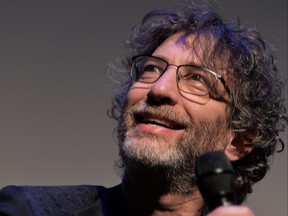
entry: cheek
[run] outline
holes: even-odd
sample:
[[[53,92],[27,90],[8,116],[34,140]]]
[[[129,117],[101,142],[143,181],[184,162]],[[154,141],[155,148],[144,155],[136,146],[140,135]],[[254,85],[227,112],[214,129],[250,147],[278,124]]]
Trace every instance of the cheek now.
[[[128,93],[127,98],[127,106],[132,106],[138,102],[146,99],[147,97],[147,90],[137,88],[133,88],[133,86],[132,86]]]
[[[214,104],[214,100],[211,104],[210,100],[206,105],[202,105],[194,103],[186,104],[185,103],[186,111],[196,122],[198,121],[200,122],[215,121],[220,118],[225,118],[226,120],[227,114],[227,106],[223,103],[215,102]]]

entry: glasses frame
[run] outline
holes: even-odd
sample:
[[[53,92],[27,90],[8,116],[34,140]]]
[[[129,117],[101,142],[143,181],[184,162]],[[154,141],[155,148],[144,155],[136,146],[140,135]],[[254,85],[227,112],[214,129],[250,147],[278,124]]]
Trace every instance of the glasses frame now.
[[[207,68],[206,67],[192,64],[185,64],[179,65],[171,64],[167,61],[159,57],[147,55],[137,55],[139,56],[135,56],[132,58],[132,62],[130,70],[130,77],[135,81],[133,82],[149,83],[151,84],[157,82],[157,81],[166,71],[169,66],[174,66],[176,69],[176,76],[177,88],[182,91],[186,93],[191,95],[204,96],[209,94],[214,87],[218,79],[219,80],[220,80],[224,88],[229,95],[231,94],[230,88],[228,86],[226,82],[223,77],[216,72]],[[198,68],[214,75],[216,78],[215,82],[207,93],[202,95],[195,94],[185,91],[180,88],[179,87],[179,81],[181,80],[179,76],[179,68],[183,67],[184,66],[189,66],[193,67]],[[155,81],[151,82],[144,82],[136,80],[137,75],[136,77],[134,73],[133,72],[133,68],[134,70],[136,60],[140,58],[146,58],[144,57],[151,58],[152,58],[160,60],[166,63],[166,67],[164,68],[162,73],[160,75]]]

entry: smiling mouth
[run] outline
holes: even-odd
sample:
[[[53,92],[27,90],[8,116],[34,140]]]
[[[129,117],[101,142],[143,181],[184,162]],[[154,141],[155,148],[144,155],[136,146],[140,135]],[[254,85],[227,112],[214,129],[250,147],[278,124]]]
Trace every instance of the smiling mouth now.
[[[153,125],[163,127],[170,129],[177,130],[181,130],[185,128],[185,126],[184,125],[172,120],[162,116],[148,114],[146,113],[139,113],[134,116],[137,124],[139,124],[140,123]]]

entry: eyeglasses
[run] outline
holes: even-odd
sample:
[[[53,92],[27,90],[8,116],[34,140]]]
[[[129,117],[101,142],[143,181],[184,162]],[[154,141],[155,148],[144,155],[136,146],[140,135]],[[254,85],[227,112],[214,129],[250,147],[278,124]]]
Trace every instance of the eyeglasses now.
[[[222,76],[215,72],[207,68],[201,66],[193,65],[178,65],[170,64],[166,61],[158,57],[150,56],[138,56],[133,58],[133,62],[131,68],[131,78],[136,82],[150,84],[155,82],[162,76],[169,66],[174,66],[176,69],[176,79],[178,88],[180,92],[183,96],[189,100],[195,101],[201,103],[205,103],[209,100],[210,96],[209,94],[212,89],[216,83],[219,78],[228,94],[230,94],[230,90]]]

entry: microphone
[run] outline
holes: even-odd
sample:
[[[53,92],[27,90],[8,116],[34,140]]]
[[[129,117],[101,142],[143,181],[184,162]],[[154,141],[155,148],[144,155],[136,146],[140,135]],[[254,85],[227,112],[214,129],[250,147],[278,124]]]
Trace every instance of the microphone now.
[[[234,176],[234,171],[231,163],[226,156],[224,152],[212,152],[199,156],[196,160],[195,170],[196,176],[196,181],[199,189],[208,207],[209,211],[211,211],[217,207],[224,205],[224,206],[237,204],[237,197],[235,189]]]

